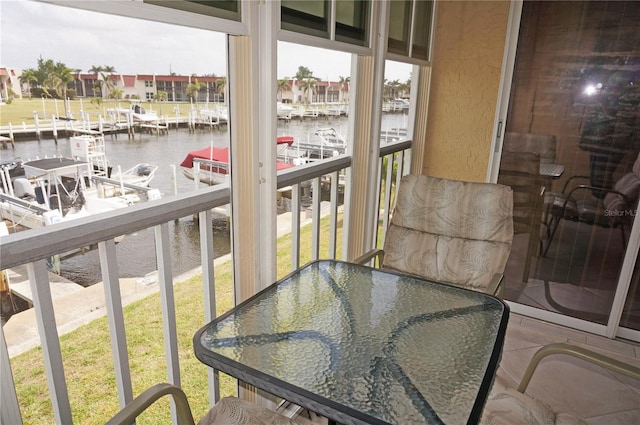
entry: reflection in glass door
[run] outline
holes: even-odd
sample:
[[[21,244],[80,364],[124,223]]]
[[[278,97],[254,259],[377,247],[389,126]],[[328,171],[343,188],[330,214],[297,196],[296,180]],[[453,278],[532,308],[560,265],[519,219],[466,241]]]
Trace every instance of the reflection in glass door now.
[[[637,244],[629,239],[637,211],[640,186],[640,2],[524,2],[523,6],[498,181],[513,186],[515,235],[512,253],[506,269],[506,299],[524,305],[601,325],[608,324],[627,249],[637,250]],[[625,328],[640,330],[640,293],[637,289],[639,272],[635,259],[627,267],[635,268],[620,323]]]

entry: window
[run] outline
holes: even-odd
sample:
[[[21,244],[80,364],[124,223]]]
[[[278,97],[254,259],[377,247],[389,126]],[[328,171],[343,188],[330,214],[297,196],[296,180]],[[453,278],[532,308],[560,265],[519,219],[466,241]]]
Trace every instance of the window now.
[[[162,6],[215,17],[237,21],[241,20],[240,0],[219,0],[213,1],[183,0],[142,0],[146,3]]]
[[[361,46],[369,46],[369,24],[371,13],[369,2],[362,0],[338,0],[333,3],[326,0],[283,0],[281,8],[281,28],[286,30]],[[332,21],[332,5],[335,5],[335,22]]]
[[[390,2],[389,23],[388,52],[399,55],[411,58],[425,60],[429,60],[429,49],[433,8],[433,1],[425,1],[399,0]]]
[[[389,25],[388,46],[388,51],[391,52],[403,55],[408,55],[409,51],[409,34],[411,22],[411,2],[406,0],[402,1],[398,0],[390,3]]]
[[[429,49],[431,29],[432,14],[433,6],[432,1],[417,1],[415,4],[415,16],[414,21],[411,53],[411,57],[420,59],[429,60]]]
[[[369,38],[369,3],[362,1],[346,1],[338,0],[336,3],[336,17],[335,40],[365,46],[368,44]]]
[[[307,34],[325,38],[329,38],[328,15],[329,17],[329,2],[321,0],[302,1],[298,0],[283,0],[281,8],[282,29],[286,29]]]

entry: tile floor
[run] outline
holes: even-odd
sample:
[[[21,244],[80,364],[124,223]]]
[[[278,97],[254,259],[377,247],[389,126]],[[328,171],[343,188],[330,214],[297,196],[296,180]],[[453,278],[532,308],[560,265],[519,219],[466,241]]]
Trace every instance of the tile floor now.
[[[505,270],[505,299],[538,308],[603,324],[607,321],[613,300],[623,258],[625,253],[619,229],[607,229],[564,220],[559,227],[549,251],[545,257],[534,255],[528,281],[523,283],[523,274],[528,234],[515,235],[512,247],[512,252]],[[640,273],[636,273],[629,293],[633,300],[627,303],[622,319],[623,326],[640,330]]]
[[[556,411],[571,412],[583,418],[593,425],[631,425],[640,424],[640,382],[624,376],[615,374],[572,357],[560,355],[544,358],[539,365],[527,390],[527,394],[550,406]],[[585,347],[633,365],[640,367],[640,344],[613,340],[525,317],[511,313],[502,358],[494,386],[494,391],[502,387],[516,388],[534,352],[542,346],[554,342],[567,342]]]

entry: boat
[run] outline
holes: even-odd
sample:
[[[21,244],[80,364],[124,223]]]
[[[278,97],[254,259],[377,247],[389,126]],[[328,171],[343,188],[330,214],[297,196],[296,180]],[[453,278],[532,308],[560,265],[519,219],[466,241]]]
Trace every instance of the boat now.
[[[79,135],[70,138],[70,145],[72,157],[89,163],[90,168],[92,172],[94,180],[98,181],[104,178],[110,179],[120,184],[148,187],[159,166],[146,163],[138,163],[132,167],[124,171],[118,168],[114,174],[113,170],[113,166],[108,163],[104,136],[100,135]]]
[[[286,149],[286,152],[282,152],[283,157],[290,158],[299,158],[299,162],[304,159],[306,162],[324,159],[336,156],[345,153],[347,148],[347,143],[346,138],[342,135],[333,127],[323,127],[318,129],[311,135],[309,135],[306,142],[298,141]]]
[[[159,119],[155,111],[148,111],[144,109],[139,101],[133,100],[130,106],[130,112],[133,118],[134,122],[142,122],[144,123],[157,122]]]
[[[189,180],[195,180],[208,185],[216,185],[227,181],[229,170],[229,147],[219,148],[211,146],[202,149],[189,152],[185,158],[180,164],[183,173]],[[276,161],[277,171],[293,167],[301,163],[297,161],[286,162],[280,159]],[[281,136],[276,139],[278,147],[284,146],[288,147],[292,145],[294,141],[293,137],[289,136]]]
[[[291,116],[294,109],[291,105],[283,103],[284,102],[277,102],[277,118],[280,119],[284,119],[288,120],[291,119]]]
[[[148,111],[142,107],[140,101],[132,100],[129,109],[125,108],[119,107],[107,109],[107,112],[115,119],[117,115],[127,118],[131,117],[132,122],[141,123],[155,123],[161,121],[155,111]]]
[[[216,104],[215,106],[211,107],[206,106],[199,109],[196,113],[195,108],[192,113],[193,117],[197,122],[199,124],[213,125],[226,124],[228,123],[228,107]]]
[[[71,137],[72,151],[84,146],[84,154],[73,158],[55,157],[16,162],[11,164],[3,164],[0,170],[1,183],[0,202],[0,211],[2,218],[11,221],[15,227],[36,228],[133,205],[143,200],[160,199],[161,193],[156,189],[152,189],[148,185],[157,167],[140,164],[128,170],[110,175],[110,169],[100,149],[93,149],[101,144],[95,142],[103,136],[85,136]]]

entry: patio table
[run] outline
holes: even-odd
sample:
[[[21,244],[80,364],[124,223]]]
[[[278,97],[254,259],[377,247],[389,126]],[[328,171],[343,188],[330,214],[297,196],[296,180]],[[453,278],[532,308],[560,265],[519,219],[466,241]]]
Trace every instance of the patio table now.
[[[200,329],[194,336],[195,354],[200,361],[240,380],[343,424],[461,424],[478,422],[497,369],[502,350],[509,311],[505,303],[490,295],[342,261],[318,260],[306,265],[247,300]]]
[[[539,169],[540,167],[540,174],[547,177],[550,177],[554,179],[561,177],[565,170],[565,166],[560,164],[553,164],[541,163]]]

